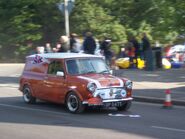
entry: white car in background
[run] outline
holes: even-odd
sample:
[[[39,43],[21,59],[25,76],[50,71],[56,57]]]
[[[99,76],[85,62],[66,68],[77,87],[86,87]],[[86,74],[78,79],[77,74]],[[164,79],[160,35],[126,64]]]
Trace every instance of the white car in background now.
[[[176,45],[172,47],[171,47],[167,53],[168,56],[172,57],[172,60],[176,62],[185,62],[185,45]]]
[[[172,47],[171,47],[168,53],[172,55],[173,54],[179,52],[185,52],[185,45],[176,45]]]

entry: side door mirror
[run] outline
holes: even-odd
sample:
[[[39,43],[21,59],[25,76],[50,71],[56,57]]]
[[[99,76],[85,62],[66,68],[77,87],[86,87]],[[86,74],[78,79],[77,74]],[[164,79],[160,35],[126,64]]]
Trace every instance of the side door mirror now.
[[[64,72],[61,71],[57,71],[56,75],[59,76],[64,77]]]

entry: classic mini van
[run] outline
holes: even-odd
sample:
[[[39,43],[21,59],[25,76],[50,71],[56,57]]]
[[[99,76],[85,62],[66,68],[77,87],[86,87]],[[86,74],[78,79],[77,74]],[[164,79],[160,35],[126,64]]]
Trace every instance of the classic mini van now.
[[[104,60],[101,56],[73,53],[49,53],[45,54],[39,54],[28,56],[26,59],[26,63],[20,81],[20,89],[23,93],[23,98],[26,103],[35,103],[37,98],[39,99],[56,103],[61,103],[66,105],[68,110],[73,113],[79,113],[84,111],[85,107],[89,106],[100,107],[116,107],[120,111],[129,109],[131,104],[132,98],[132,82],[124,78],[115,77],[111,74],[109,69]]]

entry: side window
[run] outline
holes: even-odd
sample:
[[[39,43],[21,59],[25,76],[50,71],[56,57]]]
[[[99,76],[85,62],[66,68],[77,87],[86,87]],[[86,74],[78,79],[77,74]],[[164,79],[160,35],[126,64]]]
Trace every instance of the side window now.
[[[63,71],[62,63],[59,61],[54,61],[50,63],[48,69],[48,74],[56,75],[57,71]]]
[[[67,63],[67,67],[68,73],[72,75],[79,74],[79,71],[77,70],[79,70],[77,65],[77,61],[75,60],[67,60],[66,65]]]

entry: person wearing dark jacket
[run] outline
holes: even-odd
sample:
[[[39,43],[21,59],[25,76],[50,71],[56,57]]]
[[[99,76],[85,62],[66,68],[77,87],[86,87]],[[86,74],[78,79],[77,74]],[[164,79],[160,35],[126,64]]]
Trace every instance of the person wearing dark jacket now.
[[[146,33],[143,33],[142,42],[142,46],[144,55],[145,65],[145,69],[148,70],[153,70],[154,69],[153,64],[153,57],[152,52],[151,45],[147,36]]]
[[[76,42],[76,39],[75,39],[77,35],[78,34],[72,33],[70,36],[70,51],[73,52],[73,47]]]
[[[147,38],[146,33],[143,33],[142,41],[143,51],[146,51],[151,49],[151,47],[148,37]]]
[[[91,32],[87,32],[86,35],[85,39],[84,40],[83,45],[84,53],[89,54],[94,54],[96,49],[96,43],[93,37]]]
[[[134,48],[134,52],[135,54],[134,58],[136,61],[136,68],[138,65],[138,60],[137,60],[140,56],[140,46],[137,40],[133,35],[130,40],[130,41],[132,44]]]
[[[113,56],[113,54],[111,50],[111,40],[107,38],[105,38],[102,42],[100,46],[101,51],[103,51],[103,55],[105,56],[105,59],[108,65],[111,65],[111,61]]]
[[[143,33],[142,41],[142,45],[144,56],[144,60],[148,59],[147,58],[147,56],[150,52],[151,54],[151,46],[148,38],[146,34],[147,33]]]

